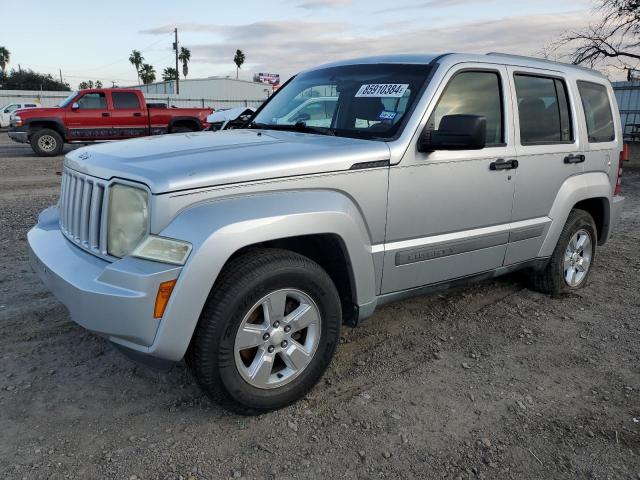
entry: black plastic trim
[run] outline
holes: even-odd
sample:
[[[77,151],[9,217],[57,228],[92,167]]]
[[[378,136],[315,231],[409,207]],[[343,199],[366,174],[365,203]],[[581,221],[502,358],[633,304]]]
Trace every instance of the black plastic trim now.
[[[373,168],[386,167],[390,167],[390,160],[382,160],[365,162],[361,162],[353,164],[350,168],[350,170],[368,169]]]

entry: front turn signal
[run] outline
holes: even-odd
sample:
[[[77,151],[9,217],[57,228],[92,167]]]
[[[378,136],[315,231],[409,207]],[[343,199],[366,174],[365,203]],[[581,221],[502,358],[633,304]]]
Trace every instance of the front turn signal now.
[[[163,315],[177,280],[172,280],[161,283],[158,290],[155,303],[154,312],[154,318],[158,319],[162,317]]]

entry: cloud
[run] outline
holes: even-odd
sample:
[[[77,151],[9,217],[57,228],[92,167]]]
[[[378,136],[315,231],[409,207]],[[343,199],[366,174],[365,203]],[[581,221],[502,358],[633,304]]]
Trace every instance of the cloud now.
[[[475,4],[480,4],[485,5],[488,3],[492,3],[496,0],[428,0],[426,1],[416,2],[403,5],[399,5],[374,11],[373,13],[378,14],[397,12],[401,11],[414,10],[426,8],[436,8],[451,7],[460,5]],[[516,3],[516,0],[512,3]]]
[[[303,9],[314,10],[324,8],[340,6],[351,4],[353,0],[306,0],[296,6]]]
[[[193,54],[192,63],[210,64],[217,74],[236,72],[230,62],[237,47],[246,53],[245,72],[266,71],[280,73],[284,79],[302,69],[340,59],[395,53],[434,53],[451,51],[485,53],[491,51],[528,55],[534,54],[565,31],[569,25],[576,30],[587,22],[588,17],[583,10],[556,14],[515,16],[487,21],[461,23],[442,27],[410,26],[404,29],[386,29],[374,27],[364,32],[357,33],[353,26],[345,22],[277,21],[256,22],[245,25],[216,25],[196,24],[178,25],[180,31],[210,32],[216,36],[216,41],[189,46]],[[159,27],[146,33],[165,33],[168,27]]]

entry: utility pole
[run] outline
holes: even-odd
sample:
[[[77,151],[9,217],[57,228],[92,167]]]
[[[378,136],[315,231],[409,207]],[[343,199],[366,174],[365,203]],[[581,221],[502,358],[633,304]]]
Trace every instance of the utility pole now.
[[[61,69],[59,69],[60,77],[60,82],[61,84],[64,83],[63,80]]]
[[[178,64],[179,60],[178,57],[179,53],[178,44],[178,32],[177,28],[178,27],[174,28],[175,40],[174,44],[173,44],[175,52],[175,59],[176,81],[176,94],[179,94],[179,75]]]

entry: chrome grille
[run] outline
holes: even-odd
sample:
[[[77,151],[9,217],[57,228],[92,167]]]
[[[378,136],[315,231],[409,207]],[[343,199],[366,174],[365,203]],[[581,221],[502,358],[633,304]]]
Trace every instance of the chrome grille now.
[[[105,206],[107,188],[107,182],[93,177],[87,176],[66,168],[63,172],[59,204],[60,214],[59,224],[62,232],[67,238],[82,248],[100,256],[106,256],[106,236],[104,229],[106,211]]]

